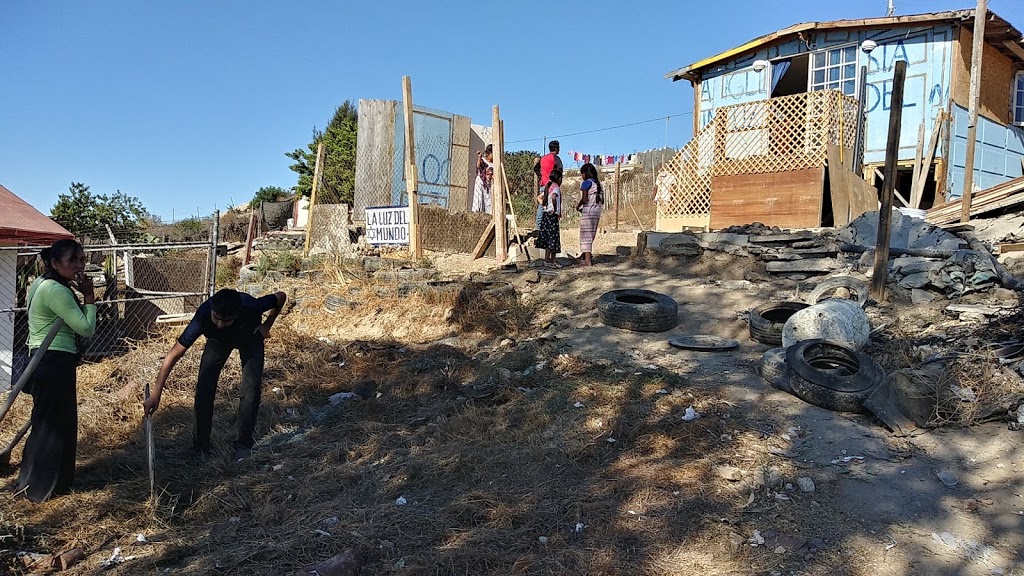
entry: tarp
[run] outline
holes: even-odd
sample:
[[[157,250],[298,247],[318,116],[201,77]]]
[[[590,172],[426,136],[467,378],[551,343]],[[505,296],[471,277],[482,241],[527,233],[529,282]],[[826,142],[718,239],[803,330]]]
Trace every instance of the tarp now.
[[[276,202],[272,203],[266,202],[261,203],[260,210],[262,225],[262,230],[283,230],[287,228],[287,220],[292,217],[293,200],[282,202]]]
[[[11,245],[39,245],[48,244],[60,239],[69,238],[74,238],[74,235],[27,203],[0,184],[0,244]]]

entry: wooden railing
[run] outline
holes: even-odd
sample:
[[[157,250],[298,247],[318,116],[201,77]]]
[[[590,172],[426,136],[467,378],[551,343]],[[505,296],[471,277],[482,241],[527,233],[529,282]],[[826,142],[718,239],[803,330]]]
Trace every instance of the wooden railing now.
[[[657,197],[659,229],[663,220],[672,222],[672,226],[708,226],[714,176],[784,172],[824,165],[828,144],[838,145],[840,149],[853,150],[856,137],[856,122],[858,101],[837,91],[818,91],[718,108],[711,121],[692,138],[662,170],[659,179],[661,186]]]

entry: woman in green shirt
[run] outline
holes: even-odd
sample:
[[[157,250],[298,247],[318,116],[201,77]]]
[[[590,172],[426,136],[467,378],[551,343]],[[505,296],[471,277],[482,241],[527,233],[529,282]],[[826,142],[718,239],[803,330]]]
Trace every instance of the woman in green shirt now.
[[[84,274],[86,258],[83,246],[74,240],[60,240],[40,253],[46,269],[44,275],[33,283],[28,292],[29,350],[34,353],[59,317],[64,324],[43,357],[25,390],[32,396],[31,431],[25,446],[16,489],[33,502],[44,502],[54,495],[69,493],[73,482],[77,444],[77,413],[76,370],[79,360],[77,336],[87,337],[93,335],[96,325],[95,295],[91,279]],[[78,300],[71,288],[75,288],[84,296],[84,306]]]

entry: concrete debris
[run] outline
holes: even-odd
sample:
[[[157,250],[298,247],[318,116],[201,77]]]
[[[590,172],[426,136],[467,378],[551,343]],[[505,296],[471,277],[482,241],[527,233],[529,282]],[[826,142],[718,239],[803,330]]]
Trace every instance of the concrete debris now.
[[[801,259],[790,261],[781,261],[769,262],[766,270],[770,273],[825,273],[833,271],[839,268],[839,263],[834,259]]]
[[[911,291],[911,302],[916,305],[926,304],[933,301],[938,297],[935,294],[926,290],[916,288]]]
[[[958,237],[930,224],[924,220],[906,216],[894,209],[890,226],[891,231],[890,244],[891,248],[903,249],[940,250],[957,250],[965,246],[965,242]],[[840,241],[851,244],[873,247],[877,240],[879,220],[879,212],[869,212],[856,219],[847,226],[838,230],[836,234]]]
[[[686,233],[672,233],[648,232],[646,235],[646,248],[655,254],[661,256],[667,256],[686,257],[699,256],[702,251],[699,240],[695,235]]]

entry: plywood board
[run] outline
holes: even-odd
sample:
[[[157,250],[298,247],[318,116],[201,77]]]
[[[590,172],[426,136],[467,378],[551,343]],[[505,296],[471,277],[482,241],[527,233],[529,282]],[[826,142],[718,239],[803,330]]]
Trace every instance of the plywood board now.
[[[823,196],[824,166],[795,171],[763,174],[746,174],[714,177],[712,182],[711,213],[710,228],[715,229],[758,222],[771,226],[794,227],[820,227]]]
[[[448,207],[449,211],[455,213],[467,212],[471,207],[471,196],[470,192],[475,181],[475,170],[470,155],[470,145],[471,123],[468,117],[454,115],[452,125],[452,136],[450,178],[450,189]]]
[[[827,156],[829,172],[830,189],[834,226],[846,226],[850,221],[850,188],[848,180],[845,176],[846,166],[840,160],[840,152],[838,146],[831,144],[827,144]],[[852,155],[848,155],[844,157],[852,160]]]
[[[850,167],[852,163],[848,162],[839,163],[839,149],[833,145],[829,145],[827,152],[829,164],[829,177],[833,208],[834,222],[836,226],[844,226],[864,213],[878,210],[877,190],[868,182],[854,173]],[[844,159],[853,157],[848,153]]]
[[[357,220],[364,220],[364,209],[369,206],[385,206],[391,204],[394,177],[395,127],[397,102],[389,100],[368,100],[364,99],[359,101],[354,200],[352,219]]]
[[[1013,63],[1011,59],[986,41],[982,57],[981,94],[978,114],[1004,124],[1010,121],[1009,113],[1011,93],[1010,88],[1013,83]],[[971,30],[964,28],[959,32],[959,50],[954,50],[952,98],[954,102],[969,109],[970,64],[972,59],[973,35]]]

